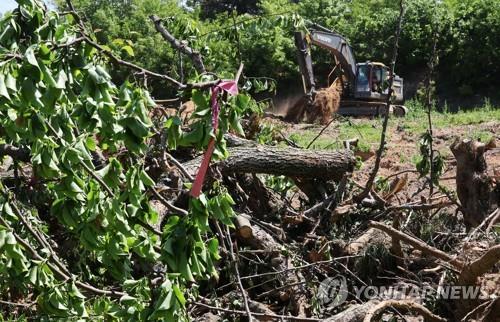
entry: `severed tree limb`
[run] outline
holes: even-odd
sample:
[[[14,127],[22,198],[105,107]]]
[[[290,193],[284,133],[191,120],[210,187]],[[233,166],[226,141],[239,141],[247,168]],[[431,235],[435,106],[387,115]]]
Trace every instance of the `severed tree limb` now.
[[[485,252],[480,258],[469,264],[465,265],[459,277],[459,285],[474,285],[477,278],[491,269],[499,262],[500,254],[500,244],[492,247]]]
[[[360,236],[353,241],[348,244],[344,247],[344,252],[349,255],[356,255],[360,254],[369,246],[375,244],[383,244],[389,248],[391,241],[389,237],[385,234],[374,228],[370,228]]]
[[[415,312],[423,316],[425,321],[434,322],[446,322],[447,320],[436,315],[422,305],[410,300],[386,300],[377,304],[370,309],[363,320],[363,322],[370,322],[375,320],[378,321],[377,318],[382,314],[384,310],[391,307]]]
[[[11,230],[17,242],[30,253],[33,258],[39,261],[45,262],[50,269],[61,281],[65,282],[69,280],[73,280],[73,276],[68,275],[59,269],[59,267],[47,259],[43,258],[28,242],[15,233],[11,226],[0,216],[0,224]],[[74,280],[75,285],[89,292],[99,295],[104,295],[116,297],[121,297],[127,294],[122,292],[105,290],[97,288],[89,284]]]
[[[247,216],[243,214],[240,214],[235,218],[237,230],[238,236],[239,236],[244,239],[249,239],[254,237],[253,230],[253,228]]]
[[[410,236],[391,227],[384,224],[378,222],[370,221],[369,227],[375,228],[380,230],[392,237],[409,244],[413,247],[427,254],[444,261],[450,263],[455,269],[460,270],[464,267],[464,263],[460,260],[436,248],[430,246],[424,242],[416,238]]]
[[[76,11],[71,1],[72,0],[65,0],[69,8],[68,14],[71,14],[77,22],[80,29],[80,33],[85,42],[96,49],[102,54],[108,57],[114,64],[121,65],[145,75],[166,81],[174,85],[179,89],[203,89],[211,87],[218,84],[221,80],[208,81],[206,82],[190,83],[185,84],[167,75],[154,72],[130,62],[120,59],[110,51],[106,49],[96,42],[91,39],[87,33],[83,21]]]
[[[184,54],[190,57],[193,62],[196,69],[201,73],[205,73],[206,71],[202,58],[201,54],[177,39],[171,34],[166,29],[162,24],[161,20],[157,15],[152,15],[148,17],[150,18],[154,24],[157,31],[161,34],[163,38],[171,44],[171,46],[175,48]]]
[[[275,240],[275,238],[265,230],[258,225],[252,225],[246,216],[242,215],[237,216],[238,235],[239,239],[244,243],[253,247],[260,250],[264,250],[269,253],[273,253],[278,254],[283,248],[283,246]]]

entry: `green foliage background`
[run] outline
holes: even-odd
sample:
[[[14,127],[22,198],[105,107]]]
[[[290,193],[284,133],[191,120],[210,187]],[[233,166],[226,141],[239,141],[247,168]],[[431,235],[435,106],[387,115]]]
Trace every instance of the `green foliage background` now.
[[[291,84],[300,84],[292,31],[304,27],[304,19],[318,23],[346,36],[354,50],[358,61],[373,60],[388,64],[391,56],[392,40],[399,10],[397,1],[381,0],[302,0],[298,1],[282,0],[246,1],[244,6],[237,1],[216,1],[202,0],[182,2],[171,0],[116,0],[106,1],[74,0],[75,4],[98,30],[97,38],[112,46],[116,39],[130,40],[133,46],[136,60],[151,69],[170,73],[178,76],[179,66],[178,54],[168,44],[164,42],[149,21],[148,15],[155,14],[163,18],[167,29],[177,37],[185,40],[204,55],[209,69],[222,75],[230,73],[237,69],[240,59],[245,63],[245,75],[251,77],[269,77],[277,80],[279,89],[286,89]],[[397,72],[408,79],[415,73],[424,73],[432,52],[433,36],[438,36],[438,60],[437,77],[439,86],[466,95],[477,91],[488,94],[494,93],[499,84],[500,26],[500,2],[493,0],[468,0],[460,1],[412,0],[404,2],[406,10],[400,43]],[[326,52],[314,49],[314,54],[318,75],[326,75],[329,71],[331,61]],[[193,70],[189,61],[184,60],[187,75],[192,75]],[[160,87],[153,92],[158,95],[166,94]]]

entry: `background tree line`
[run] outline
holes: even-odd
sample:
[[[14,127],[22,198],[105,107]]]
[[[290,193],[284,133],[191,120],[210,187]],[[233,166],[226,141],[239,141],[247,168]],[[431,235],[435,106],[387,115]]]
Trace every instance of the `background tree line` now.
[[[149,21],[148,15],[155,14],[161,17],[169,31],[202,53],[209,69],[223,76],[236,70],[240,61],[245,62],[245,76],[250,77],[267,77],[275,79],[279,90],[301,85],[293,39],[293,31],[304,27],[306,21],[316,22],[342,34],[349,40],[358,61],[372,60],[388,63],[398,11],[396,2],[388,0],[255,0],[250,1],[228,0],[219,1],[207,0],[178,1],[174,0],[75,0],[75,5],[95,27],[98,39],[112,48],[121,52],[128,59],[132,59],[151,69],[171,74],[180,78],[194,76],[194,70],[190,62],[163,41]],[[500,38],[500,2],[493,0],[412,0],[406,2],[406,10],[400,45],[397,72],[405,78],[410,95],[415,95],[418,84],[423,84],[435,37],[437,42],[436,90],[443,99],[469,97],[473,94],[494,98],[499,84]],[[325,78],[331,67],[331,59],[325,51],[314,50],[313,55],[319,77]],[[173,94],[153,85],[156,96]],[[58,0],[58,6],[63,10],[65,2]]]

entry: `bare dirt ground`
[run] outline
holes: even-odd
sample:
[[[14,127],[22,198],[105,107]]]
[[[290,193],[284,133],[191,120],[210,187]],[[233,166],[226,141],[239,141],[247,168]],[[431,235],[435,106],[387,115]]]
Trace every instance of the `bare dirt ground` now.
[[[415,163],[419,153],[419,142],[421,133],[406,129],[400,124],[391,124],[388,129],[388,139],[378,176],[394,178],[396,173],[402,173],[398,176],[407,176],[407,189],[403,189],[399,197],[403,203],[419,197],[422,193],[419,189],[422,185],[422,179],[416,171]],[[439,152],[445,159],[444,171],[440,180],[440,184],[455,191],[455,179],[456,163],[449,147],[457,139],[472,137],[472,133],[489,133],[496,143],[496,147],[488,150],[485,154],[489,174],[500,181],[500,120],[493,120],[481,124],[459,125],[434,129],[433,134],[434,139],[433,144],[434,150]],[[308,138],[313,138],[325,127],[317,124],[300,124],[286,123],[274,118],[266,118],[262,123],[277,127],[284,136],[299,138],[299,145],[307,147]],[[372,136],[368,151],[361,151],[355,152],[364,159],[360,169],[356,170],[353,174],[353,179],[360,184],[364,184],[374,164],[378,144]],[[334,122],[329,126],[317,140],[323,142],[338,141],[341,136],[343,128]],[[358,138],[361,144],[363,140],[363,132],[359,131],[358,135],[354,135],[351,139]],[[374,122],[372,120],[355,119],[351,121],[359,124],[365,122]]]

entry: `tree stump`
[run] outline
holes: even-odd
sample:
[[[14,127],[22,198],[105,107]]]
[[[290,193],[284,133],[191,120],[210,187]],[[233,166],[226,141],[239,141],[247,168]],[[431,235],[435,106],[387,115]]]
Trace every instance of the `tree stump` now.
[[[464,221],[467,229],[478,226],[498,205],[499,201],[494,192],[493,181],[487,174],[487,165],[484,156],[488,146],[480,142],[466,139],[461,141],[455,141],[451,146],[451,150],[457,161],[456,180],[457,194],[463,208]]]

